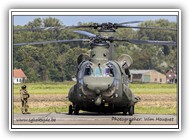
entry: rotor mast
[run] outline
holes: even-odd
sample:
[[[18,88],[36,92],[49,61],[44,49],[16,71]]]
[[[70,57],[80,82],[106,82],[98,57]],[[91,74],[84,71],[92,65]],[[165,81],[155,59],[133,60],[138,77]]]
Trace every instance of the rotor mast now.
[[[100,36],[104,37],[105,38],[114,38],[115,32],[116,32],[115,27],[116,29],[115,24],[109,23],[110,22],[106,23],[102,23],[102,24],[99,30],[98,31]],[[108,47],[109,51],[109,58],[107,59],[112,60],[114,60],[114,50],[115,52],[114,46],[115,48],[114,43],[110,42],[109,43],[109,49]]]

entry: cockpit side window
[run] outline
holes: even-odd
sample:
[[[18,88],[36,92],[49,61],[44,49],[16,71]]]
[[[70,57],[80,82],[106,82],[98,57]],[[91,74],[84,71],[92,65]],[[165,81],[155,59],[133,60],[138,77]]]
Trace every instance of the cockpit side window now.
[[[87,75],[91,75],[92,74],[92,70],[91,67],[86,67],[85,70],[84,75],[86,76]]]
[[[110,71],[109,67],[106,67],[105,70],[105,72],[104,72],[106,76],[108,75],[109,77]]]
[[[110,74],[113,75],[114,78],[114,70],[112,69],[110,69]]]
[[[114,77],[114,73],[112,68],[109,67],[105,67],[104,75],[107,76]]]

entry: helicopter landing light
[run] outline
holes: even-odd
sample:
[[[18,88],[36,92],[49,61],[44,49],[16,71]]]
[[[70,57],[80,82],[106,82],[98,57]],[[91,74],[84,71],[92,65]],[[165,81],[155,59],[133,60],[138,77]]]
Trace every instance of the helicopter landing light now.
[[[115,94],[116,99],[118,96],[118,94]]]
[[[104,106],[107,107],[110,105],[108,103],[104,103]]]

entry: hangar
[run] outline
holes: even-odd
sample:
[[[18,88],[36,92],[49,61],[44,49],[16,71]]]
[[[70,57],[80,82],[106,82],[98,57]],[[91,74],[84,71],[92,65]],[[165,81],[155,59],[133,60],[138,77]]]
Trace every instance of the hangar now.
[[[155,70],[130,70],[131,78],[131,82],[138,82],[153,83],[166,83],[166,75],[163,74]]]

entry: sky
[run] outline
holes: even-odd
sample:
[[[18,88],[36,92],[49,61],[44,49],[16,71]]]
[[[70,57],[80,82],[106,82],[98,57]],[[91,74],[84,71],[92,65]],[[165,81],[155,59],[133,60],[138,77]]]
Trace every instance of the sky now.
[[[77,25],[79,21],[80,22],[94,22],[101,23],[106,22],[119,23],[129,21],[142,21],[151,20],[166,19],[172,22],[176,22],[177,21],[177,17],[175,16],[14,16],[13,21],[15,22],[12,24],[17,25],[26,25],[29,21],[33,21],[35,18],[39,18],[44,19],[48,17],[53,17],[59,19],[65,25],[69,26],[73,25]]]

